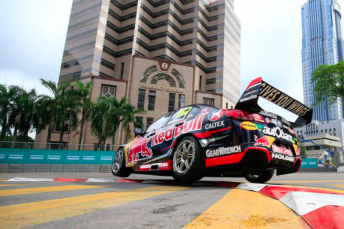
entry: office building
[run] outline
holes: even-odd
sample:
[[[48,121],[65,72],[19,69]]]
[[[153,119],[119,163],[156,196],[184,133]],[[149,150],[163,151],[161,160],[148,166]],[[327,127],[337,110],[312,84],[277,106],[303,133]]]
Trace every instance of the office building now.
[[[113,96],[119,99],[126,95],[134,106],[145,109],[148,113],[140,115],[146,127],[166,113],[185,105],[197,103],[204,103],[216,106],[220,108],[233,108],[240,96],[240,58],[241,28],[239,20],[234,11],[234,0],[74,0],[72,8],[60,74],[60,82],[68,81],[94,82],[91,97],[92,101],[96,101],[100,96]],[[86,128],[85,144],[92,144],[98,143],[98,138],[91,134],[89,122]],[[123,130],[116,137],[116,145],[123,143],[127,140]],[[65,135],[64,143],[77,143],[73,133]],[[46,142],[47,131],[44,131],[36,137],[36,141]],[[52,141],[58,141],[58,132],[54,131],[52,135]]]
[[[305,105],[310,107],[314,102],[314,91],[315,83],[311,83],[312,74],[317,67],[322,64],[331,65],[338,63],[339,61],[343,61],[343,43],[342,36],[341,13],[341,9],[337,0],[308,0],[302,7],[301,11],[302,17],[302,67],[303,79],[304,99]],[[319,105],[313,106],[313,120],[320,121],[328,121],[342,119],[343,117],[343,103],[342,98],[338,98],[333,104],[328,104],[327,99],[325,98]]]

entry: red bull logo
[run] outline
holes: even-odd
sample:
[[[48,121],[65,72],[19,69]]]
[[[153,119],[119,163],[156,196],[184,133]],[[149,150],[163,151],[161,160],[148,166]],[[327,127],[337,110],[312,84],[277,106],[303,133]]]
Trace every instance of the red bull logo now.
[[[211,119],[210,117],[209,120],[212,121],[216,121],[222,117],[225,110],[221,109],[223,110],[219,110],[218,112],[212,113]]]
[[[131,146],[128,154],[128,158],[127,162],[128,164],[135,163],[141,158],[149,158],[153,156],[152,150],[147,147],[147,144],[150,140],[150,138],[139,138],[133,142]]]
[[[265,136],[258,139],[258,138],[255,134],[255,138],[256,144],[255,142],[254,146],[266,146],[266,147],[270,146],[269,139]]]

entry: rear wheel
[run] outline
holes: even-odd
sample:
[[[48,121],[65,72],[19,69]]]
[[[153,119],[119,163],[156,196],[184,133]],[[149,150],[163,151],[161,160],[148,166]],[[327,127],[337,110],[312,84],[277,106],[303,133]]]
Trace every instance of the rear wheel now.
[[[178,144],[174,152],[173,158],[173,162],[174,178],[178,181],[182,181],[190,183],[197,181],[203,178],[204,164],[204,157],[202,153],[202,150],[198,142],[191,135],[182,139]]]
[[[115,176],[122,177],[127,177],[131,174],[132,170],[133,169],[125,167],[125,160],[124,155],[125,155],[123,147],[116,152],[116,153],[111,169],[112,174]]]
[[[270,180],[273,176],[274,175],[274,171],[273,169],[271,170],[266,170],[261,173],[258,175],[250,174],[246,174],[245,176],[246,180],[252,183],[265,183]]]

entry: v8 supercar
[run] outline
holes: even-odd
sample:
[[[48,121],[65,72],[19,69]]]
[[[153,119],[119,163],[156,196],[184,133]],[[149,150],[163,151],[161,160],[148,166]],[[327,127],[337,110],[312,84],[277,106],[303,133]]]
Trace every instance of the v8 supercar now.
[[[257,78],[250,83],[233,110],[221,109],[207,105],[194,105],[186,106],[165,115],[148,127],[144,132],[135,128],[136,137],[118,149],[113,162],[112,169],[113,176],[126,177],[133,173],[164,175],[172,175],[176,180],[190,182],[197,181],[205,176],[244,177],[251,182],[263,183],[269,181],[277,169],[277,175],[297,172],[301,166],[300,147],[293,127],[311,123],[312,109],[311,109],[263,81],[262,78]],[[259,96],[278,105],[299,116],[296,121],[292,123],[273,113],[262,110],[258,104]]]

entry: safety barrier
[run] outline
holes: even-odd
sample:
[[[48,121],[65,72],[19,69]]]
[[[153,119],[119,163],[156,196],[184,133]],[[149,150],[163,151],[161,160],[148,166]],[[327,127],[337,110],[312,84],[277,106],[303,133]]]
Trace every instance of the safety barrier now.
[[[4,173],[9,172],[110,172],[111,165],[116,151],[99,151],[85,150],[81,151],[77,150],[73,150],[43,149],[17,148],[0,148],[0,172]]]

